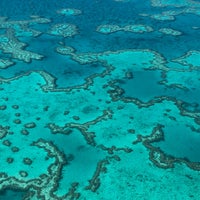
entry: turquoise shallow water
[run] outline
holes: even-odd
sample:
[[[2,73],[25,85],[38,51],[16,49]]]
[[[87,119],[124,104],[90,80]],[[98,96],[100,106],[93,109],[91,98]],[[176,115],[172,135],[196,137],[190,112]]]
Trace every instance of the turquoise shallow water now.
[[[11,1],[1,0],[0,5],[0,160],[0,200],[101,200],[155,200],[159,199],[168,200],[198,200],[200,196],[200,89],[200,43],[200,0],[146,0],[142,2],[137,0],[73,0],[69,2],[60,0],[44,1],[30,0],[26,1],[16,0]]]

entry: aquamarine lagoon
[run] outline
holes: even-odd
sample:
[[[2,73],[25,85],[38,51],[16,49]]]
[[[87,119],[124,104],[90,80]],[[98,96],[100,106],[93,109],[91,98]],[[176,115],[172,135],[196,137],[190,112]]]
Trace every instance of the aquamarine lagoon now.
[[[200,0],[195,0],[84,0],[73,0],[69,1],[57,0],[46,1],[42,0],[0,0],[0,200],[160,200],[200,200],[200,194],[200,41]]]

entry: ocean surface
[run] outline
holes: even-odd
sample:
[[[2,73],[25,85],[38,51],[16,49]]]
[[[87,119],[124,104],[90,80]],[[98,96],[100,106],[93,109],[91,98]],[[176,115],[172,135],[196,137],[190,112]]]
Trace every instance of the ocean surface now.
[[[0,200],[160,200],[200,200],[200,195],[200,7],[200,0],[73,0],[69,1],[57,0],[0,0]]]

